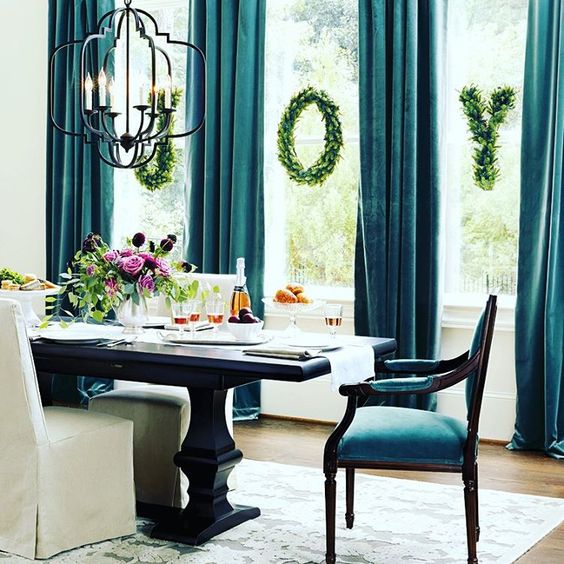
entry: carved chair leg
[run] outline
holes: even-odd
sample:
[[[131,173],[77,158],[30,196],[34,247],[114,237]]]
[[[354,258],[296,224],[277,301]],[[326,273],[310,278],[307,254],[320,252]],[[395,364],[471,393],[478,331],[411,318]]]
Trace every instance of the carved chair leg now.
[[[478,465],[476,461],[474,472],[475,490],[475,506],[476,520],[476,542],[479,542],[480,536],[479,513],[479,503],[478,498],[479,494],[478,479]]]
[[[330,472],[325,474],[325,494],[326,516],[326,564],[335,564],[336,560],[335,547],[336,508],[336,474]]]
[[[471,477],[464,477],[464,492],[466,523],[467,537],[468,553],[468,564],[478,564],[476,547],[477,539],[477,516],[476,511],[477,507],[476,484],[473,476]]]
[[[346,468],[346,512],[345,517],[346,521],[346,525],[348,529],[352,529],[354,522],[354,492],[355,470],[354,468]]]

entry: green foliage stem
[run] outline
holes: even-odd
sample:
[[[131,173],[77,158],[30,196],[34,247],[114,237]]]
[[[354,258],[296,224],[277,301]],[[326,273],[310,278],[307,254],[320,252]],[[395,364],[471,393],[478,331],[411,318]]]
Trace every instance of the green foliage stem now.
[[[459,99],[463,107],[463,111],[468,121],[468,127],[471,134],[471,139],[476,145],[473,155],[473,173],[474,183],[483,190],[488,191],[492,190],[500,174],[496,152],[499,147],[497,144],[500,126],[505,120],[510,110],[514,109],[516,93],[514,88],[507,86],[497,87],[491,94],[489,103],[485,101],[479,88],[473,84],[463,88],[460,94]],[[489,120],[485,115],[489,114]]]
[[[155,156],[150,162],[143,166],[135,169],[135,175],[139,183],[148,190],[152,192],[160,190],[173,182],[175,169],[178,159],[178,152],[174,144],[174,140],[168,137],[165,143],[157,147]],[[157,106],[159,114],[156,128],[158,132],[165,126],[166,116],[163,112],[164,106],[164,88],[158,91]],[[171,99],[173,109],[176,109],[181,99],[182,93],[182,89],[173,89]],[[174,133],[175,120],[174,116],[171,117],[170,133]]]
[[[325,91],[307,87],[292,97],[289,104],[284,111],[278,129],[278,159],[287,172],[290,178],[299,184],[317,185],[324,183],[333,172],[340,158],[343,145],[342,127],[339,116],[340,112],[339,108]],[[296,153],[295,142],[295,127],[303,111],[311,104],[316,104],[325,125],[324,149],[314,164],[308,169],[304,168]]]

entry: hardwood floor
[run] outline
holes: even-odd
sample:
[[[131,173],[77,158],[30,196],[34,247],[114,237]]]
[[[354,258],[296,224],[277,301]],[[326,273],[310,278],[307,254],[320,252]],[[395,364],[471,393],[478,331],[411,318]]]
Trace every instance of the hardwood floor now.
[[[237,445],[249,459],[315,467],[321,470],[323,449],[325,442],[333,427],[323,424],[264,418],[257,421],[235,423],[235,438]],[[514,452],[506,450],[503,445],[481,443],[479,456],[481,488],[520,493],[564,498],[564,469],[562,461],[557,461],[538,453],[526,452]],[[559,564],[564,562],[564,524],[561,524],[518,560],[519,564]],[[460,475],[416,472],[365,471],[372,474],[448,484],[459,484],[461,479]]]

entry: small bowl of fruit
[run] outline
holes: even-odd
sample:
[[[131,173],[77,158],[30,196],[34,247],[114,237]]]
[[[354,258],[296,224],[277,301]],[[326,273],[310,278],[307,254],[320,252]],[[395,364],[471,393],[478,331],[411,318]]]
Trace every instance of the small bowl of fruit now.
[[[264,322],[254,315],[250,308],[242,308],[237,315],[233,315],[228,319],[227,328],[237,341],[247,341],[256,339],[259,335],[263,327]]]

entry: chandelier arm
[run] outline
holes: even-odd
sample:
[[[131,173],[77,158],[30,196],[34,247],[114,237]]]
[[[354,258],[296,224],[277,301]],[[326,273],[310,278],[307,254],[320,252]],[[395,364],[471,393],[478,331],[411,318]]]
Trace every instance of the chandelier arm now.
[[[105,132],[101,129],[96,128],[90,121],[94,118],[95,115],[99,114],[99,122],[103,124],[103,113],[98,111],[93,111],[88,115],[84,112],[82,112],[83,121],[86,127],[91,133],[97,137],[101,138],[103,140],[108,140],[108,137]]]
[[[107,125],[106,120],[106,114],[102,114],[100,118],[104,131],[107,135],[108,138],[104,138],[107,142],[110,138],[113,142],[119,142],[120,138],[117,135],[115,131],[115,127],[114,120],[111,116],[109,118],[111,121],[113,133],[110,131]]]
[[[161,138],[166,135],[166,133],[170,127],[172,116],[173,111],[170,111],[166,113],[166,121],[163,127],[156,134],[148,136],[145,141],[150,141],[157,140]]]
[[[54,110],[54,76],[55,58],[57,54],[63,49],[70,47],[69,46],[83,43],[83,40],[75,40],[62,44],[54,50],[50,58],[49,87],[48,85],[49,95],[49,110],[51,122],[55,128],[65,134],[73,136],[83,136],[83,132],[75,132],[66,130],[63,126],[61,126],[56,122]],[[81,89],[81,106],[82,108],[82,91]],[[83,83],[81,78],[81,88]]]

